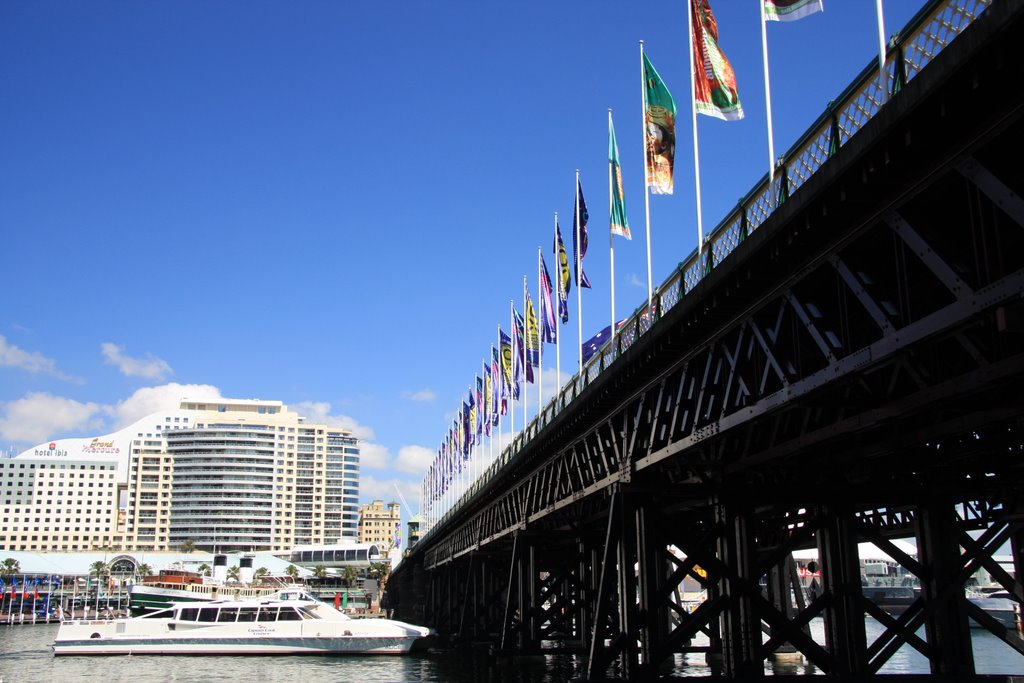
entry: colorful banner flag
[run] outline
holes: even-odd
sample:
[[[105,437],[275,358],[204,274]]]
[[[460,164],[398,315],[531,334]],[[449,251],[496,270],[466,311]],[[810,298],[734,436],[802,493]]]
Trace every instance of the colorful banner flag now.
[[[489,437],[492,435],[492,429],[494,416],[494,387],[492,373],[491,369],[485,360],[484,366],[483,385],[484,426],[484,434]]]
[[[474,444],[476,435],[479,434],[477,429],[479,425],[479,410],[475,395],[475,391],[471,389],[469,393],[468,402],[469,407],[467,425],[468,442],[471,447]]]
[[[794,21],[807,16],[816,12],[823,12],[823,5],[822,0],[764,0],[765,20],[770,21]]]
[[[519,381],[515,375],[516,367],[511,337],[499,329],[499,342],[501,358],[501,367],[504,380],[503,385],[503,398],[511,397],[513,401],[519,398]]]
[[[557,340],[557,320],[553,302],[552,284],[546,264],[542,256],[541,258],[541,285],[542,289],[540,302],[541,316],[541,338],[544,343],[554,344]]]
[[[477,412],[475,426],[474,428],[477,435],[483,434],[483,425],[486,408],[483,396],[484,391],[482,378],[478,376],[476,378],[476,398]]]
[[[493,425],[497,425],[499,420],[499,415],[506,414],[508,394],[506,384],[502,381],[501,364],[501,360],[499,357],[499,350],[492,346],[491,375],[492,379],[494,404],[492,412],[492,421]]]
[[[588,244],[588,236],[586,228],[589,218],[580,183],[577,176],[577,195],[574,207],[574,237],[573,248],[574,260],[573,264],[578,286],[582,288],[591,288],[590,282],[583,268],[583,260],[586,255]],[[577,266],[577,257],[579,262]]]
[[[557,222],[556,223],[556,234],[554,247],[554,251],[559,273],[559,289],[558,293],[559,305],[559,315],[563,324],[568,322],[569,317],[568,312],[568,293],[571,286],[571,278],[567,255]]]
[[[522,381],[524,374],[526,383],[534,383],[533,367],[533,363],[528,362],[524,341],[525,331],[525,322],[523,317],[513,306],[513,318],[514,322],[513,333],[513,338],[517,353],[516,357],[518,361],[515,365],[514,370],[514,375],[518,381]],[[518,398],[518,394],[514,397]]]
[[[697,112],[726,120],[740,120],[744,115],[738,93],[737,85],[734,71],[718,44],[719,36],[716,22],[708,0],[691,0],[691,6],[693,30],[694,68],[693,78]]]
[[[674,99],[648,57],[644,53],[643,60],[645,97],[646,101],[645,121],[646,169],[646,183],[652,194],[661,195],[669,195],[673,193],[673,170],[676,139],[676,104]]]
[[[610,230],[612,235],[618,235],[631,240],[631,235],[625,208],[622,174],[619,162],[619,153],[610,111],[609,112],[609,154],[611,199],[610,218]]]
[[[540,354],[541,346],[540,331],[537,317],[530,294],[527,287],[526,295],[525,330],[526,354],[528,360],[532,365],[539,366],[540,362]]]

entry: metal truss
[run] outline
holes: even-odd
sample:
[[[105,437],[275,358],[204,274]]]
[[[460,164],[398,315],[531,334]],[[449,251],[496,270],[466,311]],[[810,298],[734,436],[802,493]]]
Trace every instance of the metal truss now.
[[[915,436],[940,442],[944,434],[1020,413],[1021,402],[1007,388],[1024,370],[1024,342],[1019,333],[1000,328],[999,318],[1020,318],[1024,288],[1024,229],[999,207],[1014,203],[1012,192],[989,174],[984,192],[957,169],[899,210],[891,210],[856,238],[839,246],[706,344],[686,354],[668,370],[537,467],[431,550],[428,566],[465,553],[567,509],[613,484],[649,474],[700,488],[750,469],[760,478],[777,476],[764,466],[826,448],[834,460],[865,459],[864,442],[878,442],[877,453],[890,452]],[[961,206],[962,214],[940,220],[933,211],[941,205],[943,214],[956,214],[945,202]],[[969,245],[999,244],[998,254]],[[959,167],[980,168],[973,156]],[[899,434],[885,427],[899,422]],[[951,237],[950,226],[962,233]]]

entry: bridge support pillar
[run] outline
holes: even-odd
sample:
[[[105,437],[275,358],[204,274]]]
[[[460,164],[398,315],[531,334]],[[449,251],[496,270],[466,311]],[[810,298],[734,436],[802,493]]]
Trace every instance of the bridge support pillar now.
[[[925,624],[928,643],[931,649],[931,674],[961,680],[973,678],[975,674],[964,586],[965,577],[960,574],[963,563],[960,553],[959,533],[955,523],[954,505],[943,496],[935,496],[923,502],[919,508],[917,527],[918,558],[928,569],[928,575],[922,579],[922,591],[926,612]]]
[[[854,525],[855,521],[851,511],[841,504],[828,504],[820,507],[819,512],[822,522],[818,535],[819,557],[823,591],[832,597],[824,613],[825,637],[835,668],[832,674],[840,678],[867,675],[868,660],[859,563],[858,538]]]
[[[750,532],[751,512],[746,505],[735,499],[719,498],[716,507],[717,523],[725,529],[718,542],[718,556],[728,570],[722,580],[722,594],[729,601],[722,618],[722,636],[723,672],[726,677],[747,679],[763,677],[764,672],[759,650],[761,643],[761,623],[752,603],[751,594],[760,592],[759,577],[754,575],[754,564],[752,540]]]

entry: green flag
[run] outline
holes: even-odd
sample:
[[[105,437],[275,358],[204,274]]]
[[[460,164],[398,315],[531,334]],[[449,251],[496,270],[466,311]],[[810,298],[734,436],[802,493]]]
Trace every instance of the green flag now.
[[[610,226],[611,234],[621,236],[631,240],[631,236],[625,207],[621,168],[619,162],[619,154],[610,109],[609,112],[609,162],[611,203],[610,214]]]
[[[794,21],[817,12],[823,12],[822,0],[764,0],[765,21]]]
[[[646,104],[645,111],[646,180],[652,194],[673,194],[673,169],[675,145],[675,133],[676,103],[663,81],[645,54],[643,58],[644,84]]]

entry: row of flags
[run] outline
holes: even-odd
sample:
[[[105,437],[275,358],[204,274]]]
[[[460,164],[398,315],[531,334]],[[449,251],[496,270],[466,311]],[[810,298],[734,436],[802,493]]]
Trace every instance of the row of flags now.
[[[20,592],[25,599],[31,597],[39,599],[39,591],[40,579],[37,577],[31,580],[26,577],[23,577],[19,587],[18,577],[14,576],[9,579],[9,587],[1,577],[0,580],[0,597],[5,596],[9,592],[11,599],[15,598]],[[44,591],[49,582],[43,581]]]
[[[526,384],[535,384],[534,368],[541,366],[544,344],[559,344],[558,322],[569,322],[568,294],[575,279],[579,297],[581,290],[592,286],[582,264],[587,254],[589,214],[578,173],[574,199],[572,261],[571,265],[556,214],[552,250],[556,269],[553,281],[542,253],[538,253],[538,296],[536,308],[524,277],[523,313],[511,304],[509,333],[499,325],[497,343],[475,377],[424,478],[422,495],[428,505],[442,498],[466,467],[473,447],[492,434],[503,416],[510,414],[510,401],[520,400]],[[738,120],[744,116],[734,71],[719,44],[719,31],[709,0],[689,0],[694,127],[697,112],[725,120]],[[677,104],[657,69],[644,53],[641,42],[645,157],[645,190],[654,195],[672,195],[674,188]],[[608,127],[609,199],[609,234],[632,240],[626,207],[621,168],[613,120],[609,109]],[[764,21],[792,21],[823,10],[822,0],[762,0]],[[614,335],[615,322],[614,299],[614,250],[612,254],[612,322],[587,342],[580,341],[580,367]],[[651,300],[650,241],[648,224],[648,291]],[[699,245],[702,239],[698,207]]]
[[[725,120],[738,120],[744,117],[735,72],[719,44],[719,31],[709,0],[690,0],[692,51],[692,63],[693,105],[696,112]],[[675,100],[650,60],[643,55],[646,139],[646,181],[652,194],[672,194],[674,157],[676,136],[675,131],[677,109]],[[763,0],[764,21],[793,21],[823,10],[822,0]],[[612,137],[609,154],[617,165],[617,151]]]
[[[574,202],[572,263],[557,218],[553,229],[552,253],[556,266],[554,280],[543,253],[538,253],[538,279],[536,304],[530,288],[524,279],[522,312],[512,303],[508,328],[498,327],[497,346],[492,346],[488,358],[484,360],[443,439],[425,477],[423,495],[426,502],[436,501],[448,491],[452,483],[467,467],[471,451],[483,438],[492,436],[502,417],[510,414],[511,403],[522,399],[526,384],[538,384],[543,354],[543,344],[559,344],[559,323],[569,322],[568,295],[575,279],[577,288],[592,288],[583,266],[588,246],[587,230],[589,215],[581,184],[577,178]]]

